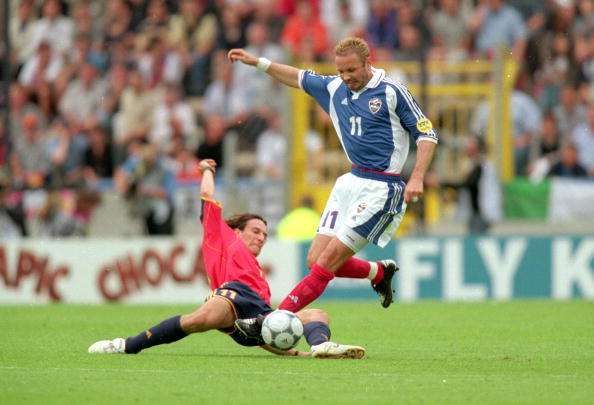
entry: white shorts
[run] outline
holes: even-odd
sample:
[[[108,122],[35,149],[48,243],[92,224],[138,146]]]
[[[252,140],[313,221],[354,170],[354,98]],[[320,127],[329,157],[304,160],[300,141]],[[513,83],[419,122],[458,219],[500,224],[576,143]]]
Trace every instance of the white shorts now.
[[[383,248],[390,241],[393,234],[401,222],[406,208],[404,200],[404,191],[405,183],[399,179],[395,181],[385,181],[359,177],[351,173],[347,173],[338,178],[332,190],[321,218],[318,230],[319,234],[336,237],[355,252],[359,251],[370,242]]]

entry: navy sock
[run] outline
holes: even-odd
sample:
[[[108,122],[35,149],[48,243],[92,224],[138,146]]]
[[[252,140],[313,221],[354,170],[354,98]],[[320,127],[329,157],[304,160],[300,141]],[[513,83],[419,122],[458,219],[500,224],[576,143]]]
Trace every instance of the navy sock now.
[[[135,336],[131,336],[126,339],[125,352],[131,354],[137,353],[144,349],[157,345],[171,343],[181,339],[187,336],[187,333],[182,330],[180,322],[180,315],[165,320],[159,324]]]
[[[311,346],[320,344],[329,340],[331,335],[330,330],[328,324],[318,321],[313,322],[309,322],[304,325],[304,335],[309,345]]]

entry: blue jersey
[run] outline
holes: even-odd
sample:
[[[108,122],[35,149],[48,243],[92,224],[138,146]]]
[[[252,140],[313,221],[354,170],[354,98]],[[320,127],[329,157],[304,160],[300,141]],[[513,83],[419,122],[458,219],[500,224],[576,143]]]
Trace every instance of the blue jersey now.
[[[409,149],[409,133],[416,142],[427,141],[437,143],[438,137],[430,122],[425,116],[405,86],[385,76],[385,70],[372,68],[373,76],[364,88],[356,92],[349,89],[339,76],[328,76],[318,75],[310,71],[301,70],[299,74],[299,84],[302,89],[314,98],[329,115],[349,161],[356,166],[383,172],[399,174],[406,160]]]

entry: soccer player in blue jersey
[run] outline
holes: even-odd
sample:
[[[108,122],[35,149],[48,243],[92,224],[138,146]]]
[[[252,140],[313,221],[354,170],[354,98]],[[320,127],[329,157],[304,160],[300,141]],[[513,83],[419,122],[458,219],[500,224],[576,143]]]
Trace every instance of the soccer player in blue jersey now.
[[[326,76],[254,56],[242,49],[231,49],[227,58],[255,67],[288,86],[301,89],[314,98],[329,115],[346,154],[352,165],[351,171],[338,178],[330,195],[320,221],[318,232],[312,243],[308,256],[309,273],[280,304],[279,308],[295,312],[303,308],[322,294],[329,282],[336,276],[361,278],[373,276],[372,285],[382,298],[382,306],[387,307],[392,301],[391,278],[396,267],[393,261],[370,263],[352,256],[370,242],[384,248],[402,219],[407,204],[423,195],[424,177],[433,156],[438,137],[430,122],[404,85],[387,77],[384,70],[375,68],[370,64],[368,44],[360,38],[350,37],[342,40],[335,48],[335,63],[338,75]],[[406,185],[399,175],[407,157],[411,135],[417,146],[416,164]],[[252,320],[237,321],[237,326],[249,335],[259,333],[259,322]]]

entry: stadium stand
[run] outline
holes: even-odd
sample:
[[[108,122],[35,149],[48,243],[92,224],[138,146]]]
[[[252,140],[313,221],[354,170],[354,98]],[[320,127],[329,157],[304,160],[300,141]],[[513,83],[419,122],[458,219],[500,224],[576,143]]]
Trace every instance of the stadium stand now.
[[[175,185],[167,198],[172,205],[175,234],[198,233],[197,162],[203,158],[217,158],[224,173],[218,180],[225,200],[236,210],[255,209],[270,217],[272,228],[299,200],[294,172],[297,166],[312,184],[341,170],[346,163],[321,114],[312,110],[309,127],[299,129],[293,95],[246,66],[233,66],[225,61],[225,50],[242,46],[270,59],[310,66],[332,62],[332,43],[346,35],[364,36],[372,46],[374,63],[389,66],[393,77],[407,81],[442,134],[442,146],[430,177],[427,206],[419,208],[409,232],[439,232],[464,218],[472,217],[473,205],[460,199],[465,187],[460,181],[473,163],[465,153],[468,143],[479,136],[490,151],[504,143],[503,132],[489,127],[495,105],[469,98],[462,100],[453,114],[443,112],[454,107],[430,95],[432,86],[463,83],[462,93],[480,73],[447,71],[455,63],[496,65],[502,47],[513,61],[515,72],[501,71],[514,88],[503,101],[509,105],[513,157],[506,161],[488,154],[496,174],[503,174],[502,164],[516,169],[500,186],[487,178],[477,182],[485,201],[501,200],[500,214],[480,230],[514,229],[513,221],[537,218],[536,228],[552,219],[571,227],[588,209],[576,194],[576,213],[559,210],[567,193],[594,188],[594,106],[594,2],[590,0],[552,0],[539,2],[519,0],[263,0],[241,1],[190,0],[10,0],[2,49],[11,53],[2,65],[6,92],[0,101],[0,181],[2,188],[2,210],[3,238],[23,236],[116,236],[149,233],[142,220],[116,190],[114,176],[149,143],[159,150],[159,163],[173,175]],[[295,166],[295,144],[289,140],[299,131],[306,165]],[[47,230],[50,211],[63,225],[59,232]],[[442,208],[435,216],[431,206],[431,194]],[[439,161],[461,163],[452,170],[446,170]],[[422,66],[414,75],[406,63]],[[228,193],[239,193],[255,198],[234,198]],[[429,67],[433,65],[447,73],[438,75]],[[26,226],[20,226],[17,213],[21,212]],[[573,162],[567,150],[578,152]],[[577,168],[564,169],[565,162]]]

